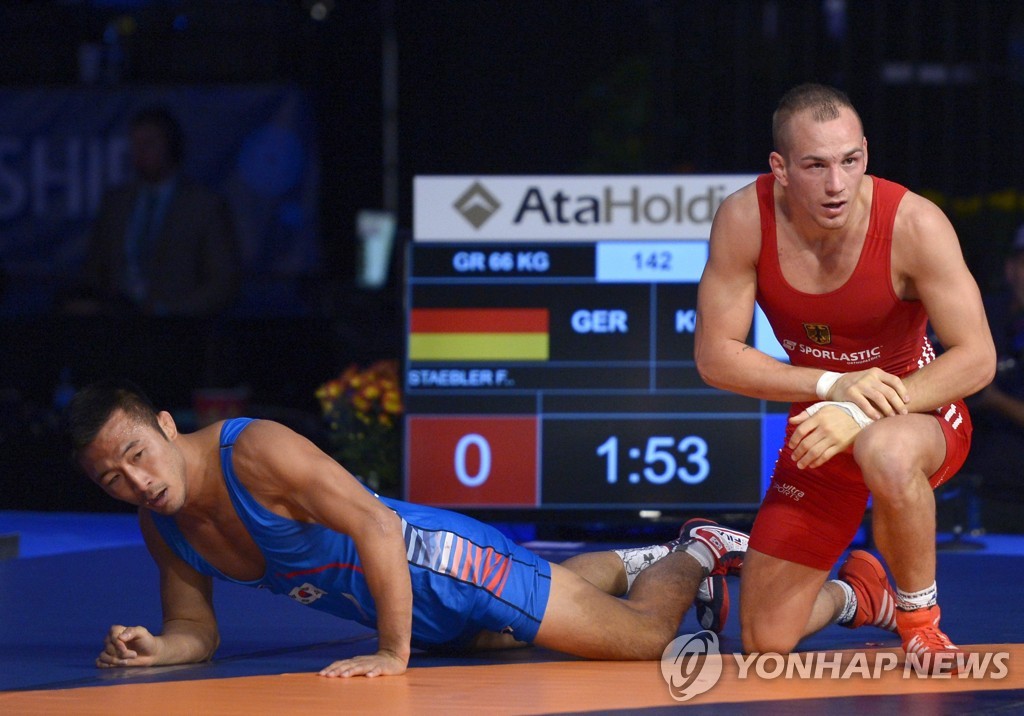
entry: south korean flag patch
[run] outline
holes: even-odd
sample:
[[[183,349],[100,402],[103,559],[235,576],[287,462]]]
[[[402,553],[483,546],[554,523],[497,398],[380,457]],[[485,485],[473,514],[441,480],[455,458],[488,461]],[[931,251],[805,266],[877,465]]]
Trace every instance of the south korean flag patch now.
[[[292,589],[289,593],[290,597],[305,605],[309,605],[326,594],[326,592],[308,583],[306,583]]]

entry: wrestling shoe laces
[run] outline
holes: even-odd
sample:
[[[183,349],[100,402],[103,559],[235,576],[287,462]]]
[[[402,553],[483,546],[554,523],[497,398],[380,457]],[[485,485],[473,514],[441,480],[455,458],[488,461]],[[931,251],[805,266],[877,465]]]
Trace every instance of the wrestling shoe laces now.
[[[906,654],[917,654],[923,656],[930,653],[958,652],[959,649],[938,626],[941,614],[938,605],[909,611],[897,610],[896,621]]]
[[[709,548],[715,557],[716,563],[709,576],[720,575],[739,575],[750,536],[742,532],[724,527],[713,521],[705,518],[693,518],[684,523],[680,531],[680,539],[688,538],[697,540]]]
[[[694,604],[696,617],[701,627],[717,634],[721,633],[726,623],[730,607],[730,600],[728,587],[724,573],[707,576],[701,583],[698,588]]]
[[[848,628],[856,628],[866,625],[874,626],[896,633],[896,595],[880,562],[871,554],[862,550],[853,550],[838,572],[838,578],[851,586],[857,599],[857,608],[853,619],[841,625]]]

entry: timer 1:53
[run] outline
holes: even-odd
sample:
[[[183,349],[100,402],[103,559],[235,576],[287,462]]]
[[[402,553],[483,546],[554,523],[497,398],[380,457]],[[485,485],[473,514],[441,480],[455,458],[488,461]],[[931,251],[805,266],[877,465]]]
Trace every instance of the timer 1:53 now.
[[[708,477],[710,470],[707,442],[699,436],[692,435],[679,438],[664,436],[649,436],[643,449],[634,445],[626,448],[625,453],[630,461],[638,461],[638,471],[629,471],[626,479],[632,484],[638,484],[643,479],[650,483],[658,485],[666,484],[677,478],[686,484],[695,485],[702,482]],[[619,480],[620,441],[618,436],[612,435],[596,448],[596,454],[604,458],[607,484],[616,484]]]

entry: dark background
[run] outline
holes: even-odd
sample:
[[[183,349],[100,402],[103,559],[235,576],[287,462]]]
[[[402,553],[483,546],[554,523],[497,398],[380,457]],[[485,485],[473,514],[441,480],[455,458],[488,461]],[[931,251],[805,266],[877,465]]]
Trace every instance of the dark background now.
[[[1024,165],[1024,5],[1003,1],[886,0],[461,0],[207,0],[43,0],[0,4],[0,85],[23,88],[75,85],[79,80],[77,53],[82,42],[101,42],[112,22],[131,29],[118,37],[124,58],[118,82],[123,85],[292,84],[305,91],[315,111],[319,131],[323,265],[302,281],[307,310],[296,319],[256,319],[233,337],[233,348],[253,357],[235,381],[248,385],[259,409],[316,436],[319,426],[313,390],[350,362],[401,356],[400,252],[389,285],[377,292],[355,288],[355,214],[360,208],[394,208],[404,237],[411,227],[411,185],[415,174],[744,173],[764,171],[770,146],[770,114],[781,92],[801,81],[829,82],[847,90],[864,119],[873,173],[901,182],[937,201],[954,221],[970,266],[984,289],[998,285],[1003,251],[1024,218],[1020,167]],[[52,370],[17,377],[0,365],[0,508],[111,508],[106,497],[67,484],[54,407],[62,382]],[[167,357],[207,328],[184,325],[166,335],[167,346],[150,346],[147,386],[162,404],[184,404],[202,375],[202,364]],[[37,356],[89,344],[90,326],[22,326],[1,336],[14,354]],[[388,113],[382,87],[389,76],[397,83],[397,106]],[[385,64],[383,47],[393,39],[398,64]],[[390,121],[397,145],[384,140]],[[94,370],[100,371],[105,356],[93,356]]]
[[[988,203],[997,191],[1016,190],[1024,151],[1024,5],[1003,1],[917,0],[744,0],[667,2],[656,0],[434,0],[430,2],[309,0],[40,0],[0,5],[0,82],[7,86],[62,85],[78,82],[77,47],[83,42],[101,42],[108,23],[130,16],[135,29],[121,40],[125,57],[122,84],[294,83],[308,92],[321,124],[324,246],[343,259],[350,251],[354,210],[383,203],[382,39],[392,32],[397,46],[399,206],[403,225],[409,226],[411,178],[416,174],[741,172],[763,171],[770,148],[769,116],[780,94],[795,83],[811,80],[833,83],[847,91],[862,114],[870,144],[872,172],[939,194],[955,217],[965,212],[951,203],[958,198]],[[310,15],[315,6],[330,8],[320,22]],[[343,274],[352,261],[327,262]]]

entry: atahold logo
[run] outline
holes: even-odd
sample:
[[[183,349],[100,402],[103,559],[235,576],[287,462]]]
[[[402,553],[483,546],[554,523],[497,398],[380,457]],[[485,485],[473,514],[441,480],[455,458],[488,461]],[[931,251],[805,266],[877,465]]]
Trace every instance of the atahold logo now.
[[[697,633],[679,636],[666,646],[661,659],[661,672],[669,687],[670,696],[677,701],[686,701],[711,689],[720,679],[722,672],[722,660],[720,656],[718,639],[715,633],[705,630]]]
[[[456,201],[453,206],[474,228],[478,229],[492,217],[502,205],[480,182],[474,182]]]

